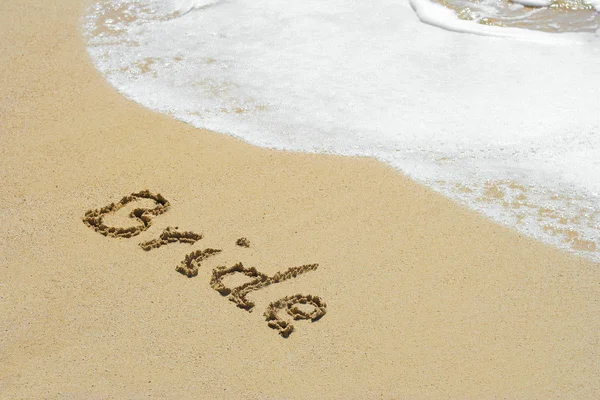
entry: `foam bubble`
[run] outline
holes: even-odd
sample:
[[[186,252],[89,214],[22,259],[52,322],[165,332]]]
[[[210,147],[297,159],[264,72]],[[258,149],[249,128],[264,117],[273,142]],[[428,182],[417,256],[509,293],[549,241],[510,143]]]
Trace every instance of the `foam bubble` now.
[[[600,109],[600,40],[593,34],[554,34],[464,22],[456,29],[457,18],[427,0],[396,0],[306,0],[298,3],[279,0],[221,0],[180,16],[175,4],[156,0],[119,0],[97,3],[88,13],[86,24],[88,51],[96,66],[121,93],[147,107],[170,114],[193,125],[236,136],[257,145],[281,149],[376,157],[423,183],[500,222],[545,241],[600,259],[600,121],[595,110]],[[455,31],[469,31],[465,24],[476,26],[478,35],[457,33],[422,23],[412,8],[422,17],[432,14]]]
[[[593,7],[596,11],[600,12],[600,0],[585,0],[585,3]]]

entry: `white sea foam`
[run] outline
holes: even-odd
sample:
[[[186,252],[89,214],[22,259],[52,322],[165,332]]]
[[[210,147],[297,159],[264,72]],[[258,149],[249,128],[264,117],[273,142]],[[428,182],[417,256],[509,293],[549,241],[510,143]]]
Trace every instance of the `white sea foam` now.
[[[517,3],[525,6],[534,7],[541,7],[548,6],[552,4],[552,0],[513,0],[514,3]]]
[[[544,32],[511,27],[506,27],[481,24],[466,20],[461,19],[450,9],[429,0],[410,0],[410,4],[422,22],[448,30],[457,32],[474,34],[485,36],[493,36],[553,45],[562,44],[573,44],[590,41],[589,35],[573,34],[568,34],[564,33],[560,35]]]
[[[177,0],[174,5],[174,10],[181,14],[185,14],[195,9],[200,9],[215,3],[219,0]]]
[[[89,12],[86,23],[88,50],[97,68],[126,96],[150,108],[173,115],[196,126],[230,134],[261,146],[302,151],[374,156],[423,183],[500,222],[545,241],[600,259],[600,238],[600,67],[600,39],[593,35],[534,33],[523,30],[495,31],[505,38],[458,33],[421,23],[408,0],[306,0],[300,3],[278,0],[223,0],[199,7],[181,16],[176,4],[158,0],[117,0],[97,3]],[[430,0],[412,0],[420,17],[429,12],[419,7]],[[447,14],[435,18],[455,25],[456,16]]]
[[[593,7],[596,11],[600,12],[600,0],[585,0],[585,3]]]

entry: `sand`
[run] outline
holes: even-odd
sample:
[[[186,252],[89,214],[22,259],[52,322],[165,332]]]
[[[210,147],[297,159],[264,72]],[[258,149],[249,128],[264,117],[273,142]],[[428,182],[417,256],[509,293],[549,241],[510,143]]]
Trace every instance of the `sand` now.
[[[119,399],[162,398],[358,399],[379,398],[600,398],[600,266],[544,245],[491,222],[417,184],[373,159],[287,153],[253,147],[227,136],[199,130],[136,105],[115,92],[89,62],[78,26],[83,6],[79,0],[0,2],[0,279],[0,398]],[[106,226],[139,227],[130,238],[105,236],[83,222],[86,211],[99,209],[143,189],[163,196],[169,205],[162,213],[139,212],[143,220],[127,218],[133,207],[156,208],[154,200],[135,201],[101,218]],[[268,307],[279,311],[274,321],[295,327],[286,339],[269,325],[264,314]],[[219,283],[231,289],[264,275],[271,285],[257,284],[258,290],[217,291]],[[240,262],[244,271],[256,268],[254,278],[224,273]],[[310,304],[290,307],[301,320],[293,321],[284,308],[302,298]],[[235,304],[235,292],[254,304],[249,311]],[[188,262],[185,256],[209,249],[222,250]],[[285,276],[275,273],[313,263],[319,265]],[[183,263],[198,273],[190,278],[175,270]],[[164,233],[170,227],[188,241]],[[235,243],[243,237],[248,247]]]

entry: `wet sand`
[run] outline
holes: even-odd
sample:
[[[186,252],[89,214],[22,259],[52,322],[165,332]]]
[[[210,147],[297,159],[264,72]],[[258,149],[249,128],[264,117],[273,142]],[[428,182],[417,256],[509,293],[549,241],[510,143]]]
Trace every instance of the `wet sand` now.
[[[3,189],[0,198],[0,393],[2,398],[174,398],[595,398],[600,396],[600,266],[519,235],[449,201],[372,159],[287,153],[257,148],[220,134],[202,131],[134,104],[117,94],[91,65],[78,29],[83,5],[77,0],[0,2],[0,180]],[[296,266],[320,264],[288,279],[260,287],[246,296],[255,306],[249,312],[215,290],[213,269],[232,266],[239,262],[269,277]],[[87,210],[96,210],[146,189],[167,199],[169,207],[146,221],[126,217],[133,203],[102,218],[106,226],[142,226],[131,238],[105,236],[83,222]],[[287,339],[268,326],[264,313],[272,302],[298,294],[317,296],[326,303],[326,314],[316,321],[294,320],[282,310],[277,316],[296,327]],[[167,227],[197,234],[192,243],[170,243],[145,251],[138,245],[156,240]],[[222,251],[200,261],[196,276],[189,278],[176,270],[188,254],[211,248]],[[224,286],[233,287],[244,282],[238,275],[223,278]],[[138,206],[152,209],[158,203],[146,198]],[[235,244],[244,236],[250,247]]]

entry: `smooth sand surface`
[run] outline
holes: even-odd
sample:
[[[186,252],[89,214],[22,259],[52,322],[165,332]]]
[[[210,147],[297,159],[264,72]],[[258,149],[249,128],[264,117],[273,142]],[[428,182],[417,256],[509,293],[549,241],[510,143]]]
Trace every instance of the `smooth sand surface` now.
[[[374,398],[600,398],[600,266],[543,245],[497,225],[411,181],[375,160],[286,153],[253,147],[226,136],[202,131],[142,108],[118,95],[90,64],[78,28],[83,6],[79,0],[21,0],[0,2],[0,398],[132,399],[151,398],[369,399]],[[104,237],[81,222],[86,210],[101,208],[143,188],[164,195],[172,206],[139,235],[129,239]],[[256,305],[253,313],[242,310],[209,286],[213,268],[238,262],[268,274],[309,263],[319,263],[318,269],[248,295]],[[287,340],[268,327],[263,313],[271,301],[299,293],[320,296],[327,304],[327,314],[317,322],[294,321],[296,329]],[[175,243],[145,252],[137,244],[156,238],[168,225],[205,235],[194,245]],[[174,270],[189,252],[208,248],[223,249],[221,253],[202,262],[197,276],[189,279]],[[132,225],[123,211],[105,219],[108,224]],[[239,237],[249,238],[250,249],[234,245]]]

